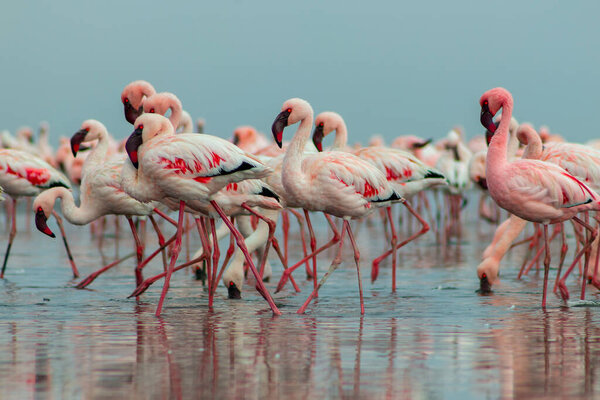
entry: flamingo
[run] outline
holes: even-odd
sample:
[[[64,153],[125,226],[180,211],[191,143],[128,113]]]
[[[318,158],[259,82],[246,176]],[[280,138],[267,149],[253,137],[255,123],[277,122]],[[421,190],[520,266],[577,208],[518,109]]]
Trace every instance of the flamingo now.
[[[388,183],[393,187],[394,191],[406,199],[410,198],[426,189],[446,184],[446,179],[441,173],[433,168],[429,167],[412,155],[402,150],[378,146],[370,146],[349,152],[368,162],[385,174]],[[335,136],[333,148],[337,150],[349,149],[347,145],[347,127],[342,117],[338,113],[327,111],[319,114],[315,119],[315,129],[313,133],[313,141],[318,150],[322,151],[322,139],[335,130]],[[407,200],[402,203],[412,215],[421,223],[422,229],[398,245],[395,225],[391,213],[391,206],[386,209],[392,234],[390,250],[385,252],[374,260],[372,266],[372,281],[376,279],[380,262],[391,254],[393,254],[392,262],[393,266],[392,273],[392,291],[396,290],[396,250],[429,231],[429,225],[412,207]]]
[[[546,299],[550,254],[548,239],[548,225],[571,219],[589,231],[591,237],[576,256],[570,270],[588,249],[597,235],[597,230],[575,216],[580,212],[600,210],[600,198],[594,191],[557,165],[537,160],[522,159],[509,162],[507,155],[508,129],[513,108],[513,97],[506,89],[498,87],[487,91],[480,97],[481,114],[480,118],[482,125],[493,134],[489,147],[486,165],[488,189],[491,196],[501,208],[523,219],[543,224],[546,255],[544,261],[544,283],[542,299],[542,307],[546,306]],[[493,116],[502,108],[502,116],[498,128],[493,121]],[[585,285],[583,285],[581,296],[585,297]],[[583,278],[587,278],[587,261]]]
[[[151,96],[157,92],[149,82],[141,80],[137,80],[126,85],[121,94],[121,101],[124,107],[124,112],[126,120],[131,124],[134,124],[136,118],[143,113],[143,105],[144,99]]]
[[[289,198],[293,199],[307,211],[319,211],[342,218],[343,224],[338,252],[330,268],[298,312],[302,314],[331,273],[335,270],[341,261],[341,252],[346,230],[354,251],[354,260],[356,264],[361,308],[361,314],[365,314],[359,263],[360,255],[349,222],[350,218],[362,218],[375,208],[388,206],[391,202],[403,200],[400,194],[396,193],[379,170],[367,162],[349,153],[333,151],[305,155],[304,148],[310,137],[313,118],[313,109],[307,101],[297,98],[293,98],[284,102],[281,110],[271,127],[277,146],[282,147],[283,128],[301,122],[289,145],[283,161],[282,172],[282,183]]]
[[[191,116],[184,110],[183,110],[181,102],[176,95],[168,92],[160,92],[144,99],[143,108],[144,113],[157,113],[166,116],[167,111],[171,110],[171,114],[168,118],[171,122],[176,132],[185,133],[192,133],[193,129]]]
[[[264,135],[258,132],[254,127],[250,126],[239,126],[234,130],[233,134],[233,138],[232,142],[239,147],[246,151],[254,154],[264,148],[269,146],[270,144]]]
[[[231,223],[213,196],[229,184],[252,178],[260,178],[266,176],[271,170],[255,157],[243,151],[231,143],[211,135],[183,134],[175,135],[171,122],[165,116],[150,113],[139,116],[134,125],[135,129],[127,141],[126,148],[130,161],[125,163],[122,172],[122,185],[128,194],[142,202],[155,201],[178,203],[179,214],[176,238],[169,267],[166,274],[162,292],[155,315],[160,315],[176,260],[181,248],[181,241],[183,218],[186,205],[192,209],[204,209],[208,203],[230,229],[238,245],[242,250],[255,277],[258,290],[268,302],[274,314],[281,314],[263,283],[244,244],[243,238]],[[214,220],[210,218],[214,236]]]
[[[12,223],[7,247],[0,276],[1,280],[4,276],[12,244],[17,232],[16,221],[16,211],[17,199],[22,196],[29,197],[35,196],[47,189],[55,187],[70,189],[71,185],[65,176],[40,158],[24,151],[12,149],[0,149],[0,185],[12,199],[11,219]],[[58,215],[54,214],[59,225],[73,274],[75,278],[80,276],[70,251],[63,228],[62,221]]]

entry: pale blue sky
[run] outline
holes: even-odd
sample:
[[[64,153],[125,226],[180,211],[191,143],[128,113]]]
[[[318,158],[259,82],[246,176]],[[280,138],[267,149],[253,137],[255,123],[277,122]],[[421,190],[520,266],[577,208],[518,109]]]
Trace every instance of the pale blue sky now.
[[[201,116],[207,119],[207,132],[229,137],[234,127],[247,123],[267,132],[284,99],[303,96],[317,112],[331,109],[345,116],[351,141],[366,142],[373,132],[382,133],[388,141],[399,134],[414,133],[426,137],[442,137],[454,124],[464,124],[468,137],[480,132],[478,98],[487,88],[504,85],[515,96],[515,116],[522,121],[544,123],[574,141],[584,141],[599,136],[594,115],[600,101],[597,96],[600,83],[600,2],[516,1],[488,2],[475,1],[427,2],[276,1],[224,0],[205,2],[161,2],[115,1],[89,2],[67,1],[7,2],[0,15],[1,106],[0,127],[12,130],[24,124],[35,126],[42,119],[49,120],[54,144],[59,135],[71,135],[87,117],[101,120],[118,139],[131,134],[131,126],[124,121],[119,95],[124,85],[134,79],[147,79],[160,91],[174,91],[194,118]]]

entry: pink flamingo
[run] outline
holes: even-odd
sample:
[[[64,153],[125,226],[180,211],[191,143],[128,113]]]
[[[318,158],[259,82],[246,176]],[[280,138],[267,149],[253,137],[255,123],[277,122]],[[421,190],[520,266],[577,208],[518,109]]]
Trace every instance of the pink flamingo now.
[[[121,94],[121,101],[124,107],[124,112],[126,120],[131,124],[134,124],[135,120],[143,113],[143,105],[144,99],[151,96],[156,93],[155,89],[149,82],[141,80],[134,81],[125,86]]]
[[[504,88],[494,88],[484,93],[480,99],[482,125],[494,134],[491,140],[486,163],[488,188],[490,195],[501,207],[523,219],[543,224],[546,255],[544,262],[544,283],[542,304],[545,308],[550,255],[548,240],[548,224],[557,223],[572,219],[590,232],[590,238],[577,255],[571,267],[577,262],[590,246],[597,234],[596,230],[576,216],[579,212],[600,210],[600,197],[587,186],[558,166],[543,161],[523,159],[509,162],[507,156],[508,128],[513,108],[513,100],[511,94]],[[493,116],[502,108],[501,122],[497,128],[493,121]],[[585,294],[585,284],[582,289],[582,298]],[[587,275],[587,264],[584,276]]]
[[[11,149],[2,149],[0,152],[0,185],[7,194],[11,196],[12,200],[11,218],[12,222],[7,249],[5,253],[4,261],[0,275],[0,280],[4,275],[12,244],[17,231],[16,222],[16,212],[17,198],[23,196],[30,197],[35,196],[47,189],[55,187],[62,187],[68,189],[72,186],[66,177],[43,160],[29,153],[23,151]],[[80,276],[70,251],[65,235],[62,221],[58,215],[54,213],[60,228],[64,243],[71,266],[74,278]]]
[[[253,154],[270,145],[271,144],[264,135],[258,132],[254,127],[250,126],[239,126],[234,130],[232,142],[243,150]]]
[[[362,218],[375,208],[388,206],[392,201],[401,201],[401,197],[388,183],[384,174],[367,162],[349,153],[335,151],[312,154],[304,154],[304,148],[310,137],[313,118],[313,110],[309,103],[299,98],[293,98],[284,102],[281,111],[272,125],[272,130],[276,143],[281,147],[284,127],[300,122],[300,126],[293,137],[283,160],[282,175],[282,182],[288,196],[296,201],[304,209],[310,211],[319,211],[342,218],[343,224],[338,252],[330,268],[298,312],[302,314],[331,273],[339,266],[345,233],[347,230],[354,252],[354,258],[357,270],[361,309],[361,314],[364,314],[364,306],[359,262],[360,254],[348,221],[352,218]]]
[[[405,199],[410,198],[426,189],[446,184],[446,178],[434,168],[429,167],[412,155],[402,150],[378,146],[371,146],[350,152],[366,161],[384,173],[388,182],[396,193],[400,194]],[[338,113],[327,111],[319,114],[315,119],[315,129],[313,133],[313,141],[318,150],[322,151],[322,139],[335,130],[335,136],[333,146],[335,150],[347,149],[347,128],[343,119]],[[392,253],[392,291],[396,290],[396,250],[429,231],[429,225],[413,208],[407,200],[402,203],[407,209],[421,224],[421,230],[399,244],[397,242],[396,229],[392,215],[391,207],[386,208],[389,223],[392,234],[391,241],[391,249],[385,252],[374,260],[372,266],[372,282],[376,279],[380,262]]]
[[[179,215],[176,239],[161,295],[155,315],[160,315],[176,260],[181,248],[181,239],[184,212],[186,205],[192,209],[203,209],[208,202],[229,228],[242,251],[256,279],[257,288],[269,304],[275,314],[280,314],[270,295],[264,286],[247,250],[242,236],[231,223],[213,196],[228,185],[245,179],[265,177],[271,170],[257,159],[231,143],[211,135],[183,134],[175,135],[171,122],[162,115],[149,113],[141,115],[135,122],[135,130],[127,141],[126,148],[130,161],[125,164],[122,171],[122,185],[128,194],[142,202],[155,201],[163,201],[178,202]],[[214,236],[214,220],[210,218]]]

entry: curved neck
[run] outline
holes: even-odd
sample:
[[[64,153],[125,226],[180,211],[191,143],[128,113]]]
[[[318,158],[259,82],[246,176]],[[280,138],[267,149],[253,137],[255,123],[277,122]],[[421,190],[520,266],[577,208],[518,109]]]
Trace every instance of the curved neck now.
[[[497,130],[493,136],[488,151],[487,161],[486,163],[487,169],[496,165],[507,163],[507,148],[509,133],[509,127],[511,119],[513,105],[511,100],[507,99],[501,104],[502,112],[501,120]]]
[[[102,131],[99,135],[97,144],[90,152],[84,163],[83,169],[85,172],[86,166],[97,165],[102,163],[105,159],[108,152],[109,143],[108,142],[108,135],[106,131]]]
[[[181,127],[180,132],[183,133],[192,133],[193,131],[193,122],[190,115],[186,112],[182,112],[180,121],[178,127]]]
[[[311,129],[313,121],[312,109],[301,121],[299,126],[290,143],[286,152],[283,163],[284,165],[288,165],[292,168],[297,169],[299,172],[301,166],[302,156],[304,152],[304,148],[311,135]]]
[[[173,127],[174,131],[176,131],[179,125],[180,119],[181,119],[182,109],[179,105],[174,102],[171,102],[170,105],[171,115],[169,116],[169,120],[170,120]]]
[[[341,120],[336,128],[336,132],[334,141],[333,146],[334,149],[340,149],[346,147],[348,138],[347,129],[345,122]]]
[[[524,143],[526,147],[524,152],[522,158],[527,159],[540,159],[543,149],[542,141],[539,135],[532,129],[527,129],[524,131],[519,133],[519,140]]]
[[[82,198],[82,207],[77,207],[74,201],[72,192],[64,188],[55,188],[55,198],[61,198],[61,208],[63,216],[71,223],[77,225],[85,225],[101,216],[91,207],[85,207],[84,203]]]

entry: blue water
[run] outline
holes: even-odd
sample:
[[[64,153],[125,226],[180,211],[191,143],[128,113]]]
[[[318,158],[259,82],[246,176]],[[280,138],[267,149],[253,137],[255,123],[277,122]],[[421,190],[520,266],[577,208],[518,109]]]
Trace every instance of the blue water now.
[[[503,264],[502,281],[491,296],[478,296],[475,269],[482,251],[491,238],[493,226],[467,219],[461,240],[452,239],[447,246],[439,245],[432,231],[400,252],[396,294],[391,292],[391,263],[382,263],[379,280],[370,283],[370,261],[386,247],[377,218],[358,229],[357,238],[361,249],[366,315],[360,316],[356,276],[352,255],[348,250],[341,267],[331,277],[305,315],[295,314],[312,287],[301,268],[295,275],[303,293],[294,294],[289,287],[273,296],[283,315],[275,318],[262,298],[246,283],[242,300],[228,300],[225,288],[220,286],[213,310],[207,308],[207,295],[200,282],[184,271],[175,274],[162,317],[156,319],[154,312],[162,285],[159,281],[137,301],[126,298],[134,287],[132,258],[100,277],[86,290],[75,290],[62,244],[26,227],[23,212],[5,280],[0,282],[0,399],[50,398],[55,399],[83,398],[112,399],[228,398],[271,399],[342,398],[346,399],[439,398],[473,399],[520,398],[593,398],[599,394],[600,317],[597,289],[588,287],[588,302],[569,307],[551,293],[546,311],[540,308],[542,274],[534,270],[520,282],[515,278],[525,250],[517,247]],[[118,239],[114,237],[114,224],[110,219],[101,251],[86,227],[66,227],[82,277],[131,250],[133,246],[123,219]],[[320,243],[327,239],[326,225],[321,216],[313,216]],[[300,255],[298,236],[292,223],[291,259]],[[332,252],[319,257],[321,274],[327,269]],[[146,277],[162,271],[159,260],[144,271]],[[148,229],[148,247],[154,247],[156,240]],[[273,257],[274,275],[278,278],[281,270]],[[197,236],[191,235],[192,253],[198,244]],[[570,290],[577,291],[575,279],[571,280]],[[277,279],[266,285],[273,292]]]

